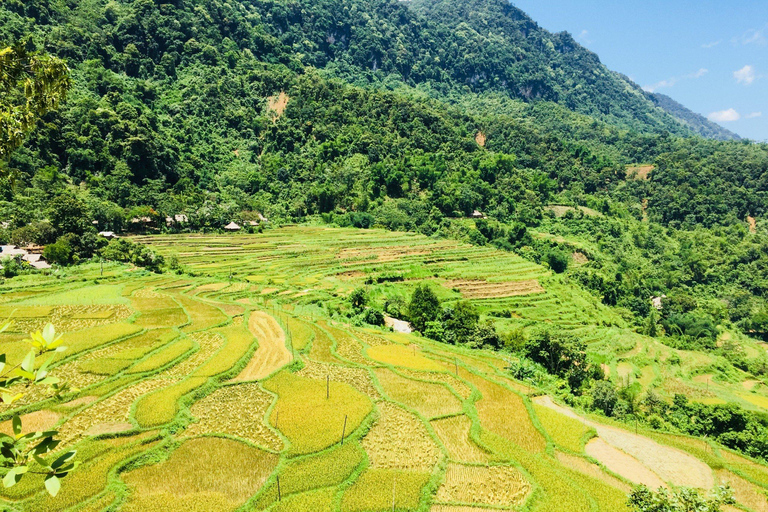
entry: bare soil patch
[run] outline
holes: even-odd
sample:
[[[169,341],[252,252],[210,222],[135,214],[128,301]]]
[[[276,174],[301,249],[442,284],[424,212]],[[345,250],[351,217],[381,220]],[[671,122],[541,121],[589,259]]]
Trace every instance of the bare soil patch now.
[[[645,485],[652,489],[656,489],[660,487],[667,487],[664,481],[657,475],[636,459],[622,451],[612,446],[600,438],[595,438],[586,445],[586,453],[590,456],[599,461],[613,472],[635,483]]]
[[[717,475],[720,483],[730,486],[734,493],[735,500],[740,504],[756,512],[768,512],[768,500],[766,497],[766,490],[761,488],[750,482],[734,474],[727,470],[718,470]]]
[[[756,220],[755,218],[751,216],[747,216],[746,220],[747,220],[749,227],[749,229],[750,233],[755,234],[757,231],[757,227]]]
[[[39,432],[52,429],[58,422],[61,416],[53,411],[44,410],[21,415],[22,425],[22,433]],[[12,421],[8,420],[0,423],[0,433],[9,435],[13,435]]]
[[[477,143],[480,147],[485,147],[487,139],[486,135],[481,131],[478,131],[475,137],[475,139]]]
[[[592,463],[581,457],[564,453],[558,451],[556,455],[561,464],[573,470],[601,481],[624,492],[629,493],[632,487],[619,479],[605,472],[601,467],[596,464]]]
[[[661,445],[650,439],[624,430],[583,419],[568,409],[555,404],[549,397],[539,397],[536,402],[578,419],[596,430],[599,442],[591,441],[587,446],[587,453],[598,460],[611,470],[636,483],[643,483],[654,480],[648,474],[653,473],[658,479],[680,486],[711,490],[714,484],[711,469],[705,463],[686,453],[671,447]],[[653,489],[659,485],[648,486]]]
[[[267,108],[271,115],[273,122],[276,122],[284,113],[290,98],[285,92],[281,92],[277,95],[268,97],[268,103]]]
[[[630,179],[643,181],[648,180],[649,174],[655,169],[654,165],[637,165],[633,166],[628,166],[626,170],[626,177]]]
[[[255,312],[250,315],[249,322],[249,330],[257,339],[259,346],[250,362],[246,367],[234,380],[239,381],[259,380],[265,378],[292,361],[292,356],[286,345],[286,339],[284,331],[273,317],[263,312]]]

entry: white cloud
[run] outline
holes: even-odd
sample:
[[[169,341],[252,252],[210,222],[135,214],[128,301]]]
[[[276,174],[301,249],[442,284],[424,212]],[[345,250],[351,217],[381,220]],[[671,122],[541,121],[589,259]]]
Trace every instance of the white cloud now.
[[[585,29],[586,30],[582,30],[578,37],[579,40],[586,44],[590,44],[594,41],[589,37],[590,35],[589,31]]]
[[[753,119],[762,117],[762,112],[754,112],[745,116],[746,119]]]
[[[708,119],[715,122],[732,122],[740,120],[741,116],[735,109],[731,108],[731,109],[715,112],[709,114]]]
[[[755,69],[752,65],[748,65],[734,72],[733,75],[737,82],[746,85],[751,85],[756,79]]]
[[[740,44],[745,45],[749,45],[753,44],[763,46],[768,45],[768,24],[761,28],[753,28],[748,30],[741,35],[732,39],[732,43],[736,45]]]
[[[722,42],[722,40],[717,40],[719,41],[716,41],[708,43],[702,45],[702,48],[706,49],[710,49],[715,47],[721,44]]]
[[[680,77],[673,77],[669,79],[661,81],[655,84],[643,87],[644,91],[652,93],[663,88],[670,88],[675,86],[679,82],[684,80],[699,79],[705,76],[709,72],[707,68],[702,68],[697,71]]]

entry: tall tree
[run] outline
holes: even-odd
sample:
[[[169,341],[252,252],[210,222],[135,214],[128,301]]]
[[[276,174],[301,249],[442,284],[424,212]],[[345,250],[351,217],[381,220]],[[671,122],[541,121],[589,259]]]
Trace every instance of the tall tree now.
[[[0,50],[0,172],[7,173],[7,163],[11,153],[21,145],[25,137],[35,126],[38,120],[49,112],[56,109],[61,101],[65,98],[71,84],[69,69],[63,60],[47,55],[27,51],[25,43],[20,43]]]

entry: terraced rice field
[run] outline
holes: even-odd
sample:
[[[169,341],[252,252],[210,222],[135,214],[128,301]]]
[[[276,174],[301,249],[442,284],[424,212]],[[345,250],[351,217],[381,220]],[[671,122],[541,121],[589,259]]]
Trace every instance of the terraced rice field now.
[[[626,511],[626,494],[636,482],[709,488],[721,482],[731,483],[744,510],[765,511],[760,499],[768,488],[768,468],[697,439],[636,434],[583,417],[549,400],[528,398],[536,387],[510,379],[498,354],[465,351],[410,335],[347,325],[317,305],[342,300],[351,289],[382,276],[399,276],[374,287],[375,293],[405,296],[416,283],[430,281],[444,299],[471,298],[484,312],[509,310],[508,327],[547,320],[589,337],[595,350],[618,346],[629,375],[639,374],[649,386],[652,374],[632,358],[653,356],[636,349],[643,341],[585,297],[540,268],[509,254],[406,234],[287,227],[261,236],[203,237],[158,237],[145,240],[178,257],[200,277],[148,274],[110,265],[102,276],[97,266],[83,267],[70,278],[0,285],[1,311],[30,327],[56,321],[71,348],[54,362],[53,371],[78,385],[61,402],[41,401],[33,395],[19,405],[29,428],[59,428],[64,446],[77,448],[82,465],[66,480],[60,496],[50,499],[36,474],[0,494],[0,509],[12,511],[100,512],[111,511],[357,511],[479,512],[483,510],[565,511]],[[0,336],[10,363],[24,356],[23,334],[15,329]],[[0,431],[9,431],[8,412],[0,418]]]

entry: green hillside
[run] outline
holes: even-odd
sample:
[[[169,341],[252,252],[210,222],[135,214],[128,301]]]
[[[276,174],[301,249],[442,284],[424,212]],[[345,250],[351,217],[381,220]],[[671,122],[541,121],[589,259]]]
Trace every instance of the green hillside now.
[[[312,227],[288,227],[260,235],[180,235],[142,238],[170,258],[175,253],[187,273],[157,275],[120,265],[83,265],[63,275],[10,280],[0,287],[3,311],[16,321],[0,338],[11,365],[23,356],[22,334],[55,320],[69,348],[51,367],[77,387],[58,400],[38,400],[30,394],[0,418],[19,411],[27,428],[58,429],[63,449],[76,449],[80,466],[64,479],[57,497],[48,496],[40,475],[30,474],[15,486],[0,491],[0,505],[10,511],[359,511],[431,511],[523,510],[528,511],[630,511],[626,496],[635,485],[692,487],[705,494],[727,483],[739,511],[763,511],[768,475],[766,466],[728,447],[734,438],[694,438],[668,423],[694,409],[701,419],[711,408],[720,420],[738,404],[757,412],[768,407],[768,386],[746,373],[735,375],[718,372],[718,359],[696,352],[675,350],[632,332],[615,313],[551,272],[505,252],[411,234]],[[499,323],[500,330],[532,332],[545,325],[584,337],[590,358],[601,362],[611,382],[634,386],[659,400],[638,402],[635,413],[617,409],[611,421],[585,400],[566,406],[546,394],[562,395],[562,385],[539,373],[515,377],[521,354],[457,346],[359,323],[347,315],[354,290],[367,285],[373,308],[395,300],[428,283],[446,304],[468,299],[482,311],[482,320],[504,310],[512,313]],[[745,350],[762,350],[747,340],[737,340]],[[681,392],[691,398],[689,405],[679,402]]]

